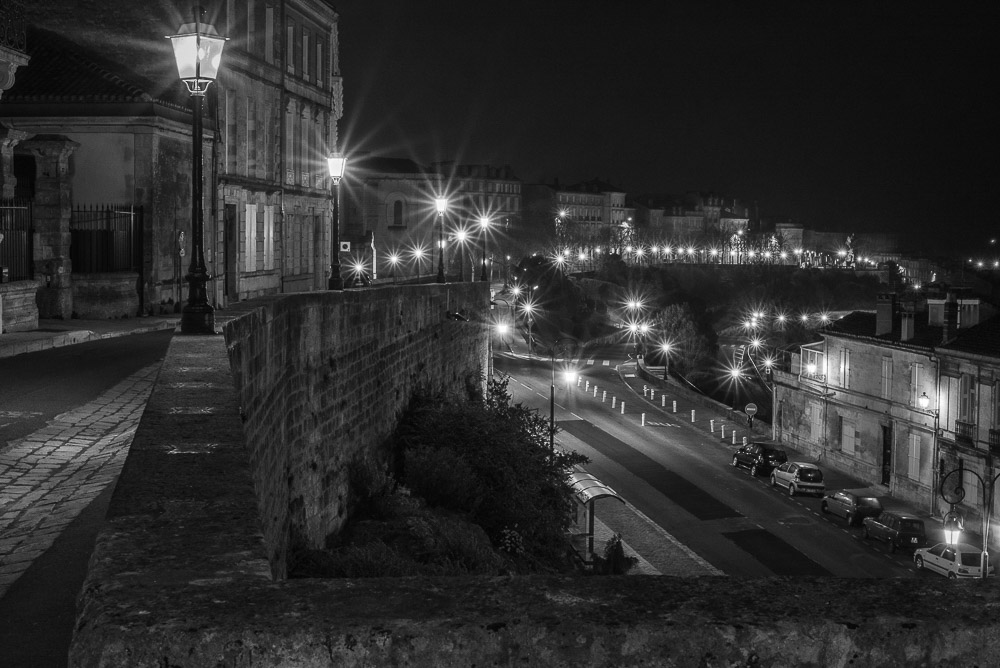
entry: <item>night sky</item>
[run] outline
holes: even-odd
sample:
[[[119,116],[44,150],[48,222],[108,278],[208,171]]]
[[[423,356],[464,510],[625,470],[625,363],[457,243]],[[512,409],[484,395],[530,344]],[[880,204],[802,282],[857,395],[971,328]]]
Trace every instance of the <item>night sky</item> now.
[[[345,88],[345,118],[340,130],[344,149],[411,158],[424,165],[439,159],[511,165],[522,180],[574,182],[600,176],[631,193],[679,194],[699,189],[757,204],[763,217],[796,219],[818,230],[913,232],[929,239],[960,239],[976,247],[999,232],[992,196],[1000,180],[997,128],[999,3],[695,1],[559,0],[343,0],[335,4],[340,14],[341,59]]]

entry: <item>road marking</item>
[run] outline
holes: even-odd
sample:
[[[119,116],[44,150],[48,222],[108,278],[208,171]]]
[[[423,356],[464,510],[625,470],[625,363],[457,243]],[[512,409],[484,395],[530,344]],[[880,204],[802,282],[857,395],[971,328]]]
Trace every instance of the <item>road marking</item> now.
[[[594,364],[594,360],[592,359],[588,359],[586,363],[588,365],[592,365]]]
[[[604,360],[603,362],[603,366],[610,366],[610,361],[608,360]]]

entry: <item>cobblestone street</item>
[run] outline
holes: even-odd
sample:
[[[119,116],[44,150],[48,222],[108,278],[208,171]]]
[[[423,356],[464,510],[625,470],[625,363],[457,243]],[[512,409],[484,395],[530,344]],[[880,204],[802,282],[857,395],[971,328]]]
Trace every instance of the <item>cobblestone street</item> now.
[[[45,427],[11,444],[0,453],[0,597],[53,542],[77,515],[93,501],[119,474],[160,365],[153,364],[133,374],[92,401],[59,415]]]

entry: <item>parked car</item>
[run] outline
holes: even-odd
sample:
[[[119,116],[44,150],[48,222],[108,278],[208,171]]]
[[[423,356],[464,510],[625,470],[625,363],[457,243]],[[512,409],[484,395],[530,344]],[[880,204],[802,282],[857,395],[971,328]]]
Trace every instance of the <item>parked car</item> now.
[[[805,493],[822,494],[825,489],[822,471],[815,465],[802,462],[784,462],[771,472],[770,481],[772,486],[785,486],[790,497],[798,493]]]
[[[777,466],[789,460],[785,451],[771,444],[763,443],[750,443],[736,450],[733,456],[732,463],[734,467],[747,467],[752,475],[766,475]]]
[[[848,490],[841,490],[828,493],[823,497],[821,504],[821,511],[844,517],[849,525],[860,525],[865,517],[873,517],[879,515],[883,509],[880,501],[875,496],[867,496],[855,493]]]
[[[982,574],[981,562],[982,556],[982,549],[966,544],[949,545],[942,542],[929,548],[919,548],[914,551],[913,559],[918,569],[928,569],[945,575],[951,579],[966,578],[980,578]],[[988,568],[988,575],[995,575],[995,567],[989,563]]]
[[[874,539],[886,541],[889,545],[890,552],[894,552],[898,549],[914,549],[924,547],[926,543],[926,539],[924,523],[920,518],[905,514],[891,511],[884,511],[875,517],[866,517],[863,521],[865,539]]]

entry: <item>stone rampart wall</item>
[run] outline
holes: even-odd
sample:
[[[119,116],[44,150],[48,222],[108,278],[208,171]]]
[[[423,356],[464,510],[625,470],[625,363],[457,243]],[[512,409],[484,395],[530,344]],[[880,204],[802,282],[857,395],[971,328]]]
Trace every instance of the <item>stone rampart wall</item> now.
[[[376,578],[364,580],[274,580],[261,527],[275,521],[259,510],[255,483],[283,484],[284,469],[254,476],[252,439],[262,440],[287,423],[308,424],[312,408],[298,409],[267,385],[276,382],[302,402],[308,395],[281,366],[296,357],[328,366],[330,358],[314,357],[311,337],[293,332],[320,323],[339,298],[354,321],[319,329],[330,340],[355,331],[395,298],[370,292],[285,299],[285,304],[248,305],[226,328],[233,358],[243,366],[241,399],[234,390],[225,340],[218,336],[174,336],[141,421],[97,541],[83,589],[68,665],[75,667],[187,668],[224,665],[232,668],[368,666],[423,667],[509,665],[558,667],[699,666],[798,666],[873,667],[994,665],[1000,653],[1000,591],[996,582],[951,582],[943,578],[896,579],[778,578],[765,579],[677,578],[663,576],[448,578]],[[390,330],[407,327],[407,321],[391,320],[358,347],[365,352],[397,339]],[[270,398],[269,419],[254,417],[241,426],[240,400],[263,408],[253,391]],[[419,294],[447,289],[425,287],[399,293],[403,301],[425,303],[430,314],[440,299]],[[473,325],[455,321],[427,336],[425,343],[459,341],[456,328]],[[368,439],[385,429],[345,419],[337,429]],[[444,386],[457,376],[423,370],[416,359],[408,369]],[[338,407],[353,402],[344,393],[330,391]],[[389,421],[372,408],[365,420]],[[440,360],[429,350],[425,368]],[[293,302],[305,311],[298,316],[289,311]],[[266,341],[267,330],[284,338]]]
[[[348,518],[352,506],[351,471],[368,457],[382,463],[389,457],[383,446],[416,391],[469,393],[483,391],[487,358],[486,331],[482,324],[489,297],[484,284],[468,283],[293,294],[255,300],[232,307],[225,332],[255,477],[269,557],[276,577],[284,577],[287,551],[291,542],[322,548]],[[471,321],[450,320],[446,313],[467,310]]]

